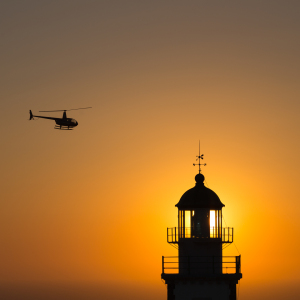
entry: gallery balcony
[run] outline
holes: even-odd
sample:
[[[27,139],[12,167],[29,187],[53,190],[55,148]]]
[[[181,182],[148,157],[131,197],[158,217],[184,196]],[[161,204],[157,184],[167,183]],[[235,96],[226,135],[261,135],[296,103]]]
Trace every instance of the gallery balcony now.
[[[215,279],[218,278],[239,279],[242,278],[241,269],[241,256],[174,256],[170,256],[164,257],[163,255],[162,260],[162,273],[161,277],[166,280],[171,279],[173,280],[177,278],[200,278],[202,277]]]
[[[194,229],[185,227],[186,228],[180,228],[174,227],[172,228],[167,228],[167,242],[171,244],[177,244],[186,239],[195,239],[195,241],[200,241],[198,242],[204,241],[228,243],[232,243],[233,241],[233,228],[226,227],[220,228],[210,227],[210,229],[206,232],[201,232]]]

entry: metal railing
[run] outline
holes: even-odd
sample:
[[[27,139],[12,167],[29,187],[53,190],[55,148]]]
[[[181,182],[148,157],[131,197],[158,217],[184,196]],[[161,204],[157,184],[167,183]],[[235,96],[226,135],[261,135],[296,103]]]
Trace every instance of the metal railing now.
[[[190,238],[203,239],[221,239],[223,244],[224,243],[232,243],[233,241],[233,228],[226,227],[220,228],[210,227],[209,232],[205,233],[202,233],[192,228],[179,228],[175,227],[173,228],[167,228],[167,242],[170,243],[177,243],[182,239]]]
[[[162,257],[162,258],[162,273],[165,274],[236,274],[241,273],[241,256],[180,256],[182,257],[174,256]]]

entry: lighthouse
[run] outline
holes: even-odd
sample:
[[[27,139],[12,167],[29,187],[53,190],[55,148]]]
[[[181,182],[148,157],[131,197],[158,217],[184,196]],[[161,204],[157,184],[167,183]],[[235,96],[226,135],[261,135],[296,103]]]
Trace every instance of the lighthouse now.
[[[241,256],[223,256],[223,249],[233,242],[233,228],[223,227],[222,216],[222,209],[225,205],[221,201],[216,193],[204,185],[205,178],[201,171],[201,164],[200,162],[203,157],[199,151],[198,160],[199,172],[195,177],[195,186],[184,193],[177,204],[175,205],[178,209],[178,227],[171,228],[167,228],[167,242],[178,249],[178,256],[162,256],[162,272],[161,277],[165,282],[167,286],[167,300],[236,300],[236,286],[242,277],[241,270]]]

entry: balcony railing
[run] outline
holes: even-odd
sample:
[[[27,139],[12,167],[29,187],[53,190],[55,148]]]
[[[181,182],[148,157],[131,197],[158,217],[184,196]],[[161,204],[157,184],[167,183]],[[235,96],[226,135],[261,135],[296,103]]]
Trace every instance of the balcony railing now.
[[[241,273],[241,256],[212,256],[208,257],[204,256],[170,256],[166,257],[162,256],[162,273],[165,274],[183,274],[181,275],[191,274],[195,275],[196,274],[200,275],[205,274],[236,274]]]
[[[181,239],[191,239],[189,238],[198,239],[206,239],[206,240],[210,239],[214,240],[221,239],[222,243],[232,243],[233,241],[233,228],[226,227],[220,228],[210,227],[209,233],[204,234],[192,228],[181,228],[178,230],[177,226],[173,228],[167,228],[167,239],[168,243],[176,243],[180,242]]]

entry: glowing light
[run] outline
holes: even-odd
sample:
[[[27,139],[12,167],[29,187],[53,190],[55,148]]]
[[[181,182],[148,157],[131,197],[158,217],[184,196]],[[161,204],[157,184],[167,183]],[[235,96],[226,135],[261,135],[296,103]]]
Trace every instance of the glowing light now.
[[[185,211],[185,236],[187,237],[191,237],[191,211]]]
[[[211,210],[210,213],[210,237],[212,238],[216,237],[217,230],[216,226],[217,228],[216,219],[216,212],[215,210]]]
[[[212,227],[216,227],[215,220],[215,210],[211,210],[210,213],[210,225],[211,229]]]
[[[190,228],[191,226],[191,216],[190,218],[191,212],[189,211],[185,211],[185,226],[186,228]]]

